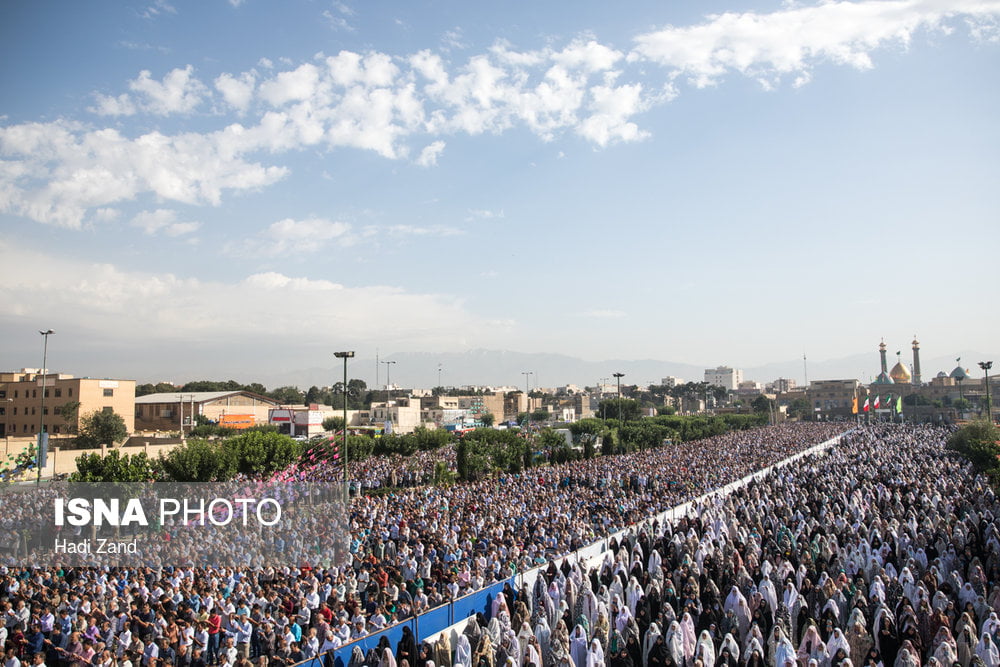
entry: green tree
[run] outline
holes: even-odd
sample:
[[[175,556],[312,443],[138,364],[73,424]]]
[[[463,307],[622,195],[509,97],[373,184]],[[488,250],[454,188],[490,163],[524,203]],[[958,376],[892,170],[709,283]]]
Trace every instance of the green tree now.
[[[484,413],[479,416],[480,421],[484,427],[492,427],[495,422],[495,416],[491,413]]]
[[[454,434],[444,429],[429,429],[423,426],[419,426],[413,432],[411,436],[416,443],[417,449],[423,451],[436,450],[455,441]]]
[[[318,386],[313,385],[306,391],[304,398],[304,404],[308,405],[321,402],[322,396],[321,391]]]
[[[71,482],[108,482],[125,483],[144,482],[152,480],[156,475],[154,464],[143,451],[134,455],[122,455],[119,450],[111,450],[103,457],[96,453],[79,455],[76,460],[77,470],[68,477]]]
[[[758,413],[769,413],[774,403],[764,395],[762,394],[754,398],[751,404],[751,408]]]
[[[233,452],[224,448],[221,443],[214,443],[201,439],[189,439],[186,443],[160,455],[159,464],[167,477],[176,482],[218,482],[230,480],[237,472],[237,463]]]
[[[598,408],[598,413],[609,419],[619,419],[619,406],[622,421],[638,420],[641,416],[641,407],[637,400],[625,398],[620,399],[616,398],[611,398],[600,401]]]
[[[544,422],[548,420],[550,416],[550,412],[546,409],[540,408],[531,412],[530,419],[534,422]]]
[[[55,410],[56,414],[66,423],[66,432],[72,434],[78,434],[79,414],[80,401],[70,401],[59,406]]]
[[[123,418],[112,411],[101,411],[93,412],[83,417],[80,421],[79,435],[77,437],[77,445],[82,448],[95,448],[103,445],[112,446],[116,442],[125,440],[128,436],[128,431]]]
[[[222,444],[223,451],[230,453],[236,464],[237,472],[251,476],[266,476],[284,468],[297,460],[301,453],[301,448],[297,442],[287,436],[273,432],[250,431],[227,439]]]
[[[807,419],[811,414],[810,403],[805,398],[795,398],[789,403],[787,411],[790,416],[794,416],[800,419]]]
[[[344,427],[345,422],[342,416],[330,416],[323,419],[322,426],[325,431],[341,431]]]
[[[298,405],[303,403],[305,397],[302,391],[294,386],[284,386],[274,389],[269,393],[270,397],[284,404],[289,404]]]
[[[952,401],[951,405],[956,411],[961,412],[965,412],[971,409],[972,405],[971,400],[963,398],[957,398]]]
[[[947,443],[948,448],[958,452],[967,458],[978,471],[987,475],[994,489],[1000,490],[1000,443],[1000,430],[988,420],[980,419],[965,425],[953,434],[949,439]]]

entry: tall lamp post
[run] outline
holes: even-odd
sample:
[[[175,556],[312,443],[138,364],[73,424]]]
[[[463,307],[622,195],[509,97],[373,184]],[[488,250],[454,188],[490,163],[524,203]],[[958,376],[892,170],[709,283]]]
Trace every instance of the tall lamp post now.
[[[616,372],[612,374],[616,378],[617,386],[618,417],[619,425],[620,425],[622,421],[622,415],[621,392],[621,379],[625,374],[620,372]]]
[[[530,423],[530,393],[529,388],[530,376],[534,372],[529,371],[527,372],[521,372],[521,374],[525,376],[526,380],[526,389],[525,393],[526,399],[526,416],[525,421]]]
[[[992,418],[991,401],[989,381],[989,371],[992,367],[992,361],[987,361],[978,363],[979,367],[985,372],[986,400],[986,415],[989,422],[992,423]]]
[[[396,364],[396,361],[390,360],[388,361],[381,361],[380,363],[386,365],[386,379],[387,377],[386,386],[386,396],[387,410],[388,412],[389,393],[391,384],[390,379],[390,368],[392,364]]]
[[[47,437],[44,426],[45,406],[45,396],[47,389],[47,344],[48,336],[55,333],[50,329],[38,332],[43,338],[43,362],[41,371],[42,375],[42,387],[40,425],[38,439],[38,446],[36,458],[36,466],[37,472],[36,485],[40,485],[41,478],[43,442]]]
[[[347,447],[347,408],[348,392],[347,369],[347,360],[356,356],[354,351],[334,352],[334,357],[343,359],[343,432],[342,449],[344,489],[345,506],[349,504],[350,497],[349,492],[349,463]]]

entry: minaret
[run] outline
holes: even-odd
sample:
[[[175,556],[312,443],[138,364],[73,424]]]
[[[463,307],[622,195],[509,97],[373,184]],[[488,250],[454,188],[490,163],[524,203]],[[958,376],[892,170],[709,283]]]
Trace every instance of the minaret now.
[[[921,385],[921,376],[919,356],[919,342],[915,336],[912,342],[913,358],[912,385],[917,386]]]
[[[886,350],[887,349],[883,339],[879,346],[880,355],[881,361],[881,377],[888,377],[887,361]]]

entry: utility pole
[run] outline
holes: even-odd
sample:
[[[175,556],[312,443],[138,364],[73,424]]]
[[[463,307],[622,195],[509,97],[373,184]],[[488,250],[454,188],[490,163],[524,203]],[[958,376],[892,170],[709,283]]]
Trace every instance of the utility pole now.
[[[341,457],[343,464],[344,495],[345,509],[348,504],[350,499],[349,490],[349,466],[347,446],[347,400],[348,396],[347,391],[347,360],[354,357],[354,351],[334,352],[334,357],[343,359],[343,386],[344,390],[343,399],[343,433]]]
[[[392,364],[396,364],[396,361],[392,360],[387,361],[382,361],[381,363],[386,365],[387,369],[386,376],[386,394],[387,412],[388,410],[389,394],[391,382],[390,381],[390,368]]]
[[[38,332],[43,336],[43,362],[41,371],[42,377],[42,387],[40,423],[38,439],[38,447],[36,457],[36,467],[37,471],[36,486],[40,485],[43,453],[43,444],[47,446],[47,434],[45,431],[44,419],[45,413],[45,395],[47,391],[48,384],[47,379],[47,344],[48,336],[55,332],[50,329]]]
[[[617,384],[617,391],[618,413],[618,417],[619,425],[621,424],[622,420],[621,387],[620,383],[622,378],[625,374],[620,372],[616,372],[612,374],[616,378]]]
[[[525,421],[530,423],[530,414],[531,410],[530,399],[529,383],[530,379],[531,371],[521,372],[521,374],[525,376],[526,380],[526,389],[525,393],[526,401],[526,417]]]

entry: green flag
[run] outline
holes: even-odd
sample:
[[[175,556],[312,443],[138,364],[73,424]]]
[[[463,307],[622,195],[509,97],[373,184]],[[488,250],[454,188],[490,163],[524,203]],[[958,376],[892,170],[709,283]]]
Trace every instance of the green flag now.
[[[902,411],[903,404],[902,403],[902,398],[900,395],[898,398],[897,396],[896,409],[897,413],[901,413]]]

